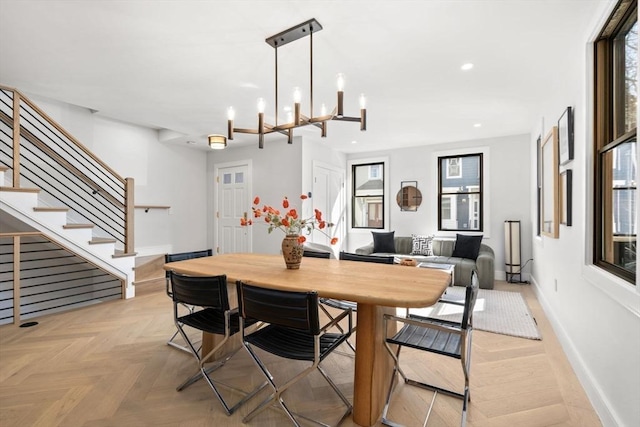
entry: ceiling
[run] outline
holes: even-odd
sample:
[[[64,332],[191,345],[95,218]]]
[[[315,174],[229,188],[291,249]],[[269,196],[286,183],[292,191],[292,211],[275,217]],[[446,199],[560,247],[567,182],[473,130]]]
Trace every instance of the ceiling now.
[[[159,129],[162,141],[180,144],[193,140],[192,147],[206,149],[206,134],[227,132],[226,110],[229,105],[236,109],[236,127],[255,128],[257,124],[256,99],[263,96],[267,100],[266,122],[274,123],[274,50],[264,39],[314,17],[324,28],[313,36],[313,75],[316,116],[323,101],[330,111],[336,104],[335,75],[340,72],[346,74],[345,115],[359,116],[358,95],[367,95],[367,132],[360,132],[357,123],[329,122],[327,138],[321,139],[317,127],[300,128],[294,133],[345,152],[353,152],[470,140],[532,132],[542,111],[555,108],[559,114],[575,100],[562,98],[561,86],[571,74],[580,79],[586,50],[575,49],[585,43],[595,23],[594,16],[609,0],[452,0],[218,1],[208,0],[122,1],[0,0],[0,83],[31,94],[92,109],[104,117]],[[281,47],[278,51],[280,109],[290,103],[293,86],[303,88],[302,113],[309,115],[309,37]],[[258,143],[256,135],[236,134],[229,147]],[[283,135],[268,135],[264,147],[287,140]],[[465,62],[475,64],[468,72],[460,69]]]

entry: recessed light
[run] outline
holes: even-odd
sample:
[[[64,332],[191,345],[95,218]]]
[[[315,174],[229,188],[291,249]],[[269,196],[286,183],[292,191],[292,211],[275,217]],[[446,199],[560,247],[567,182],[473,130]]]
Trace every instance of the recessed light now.
[[[350,143],[355,144],[358,142],[356,140],[351,140],[353,141]]]
[[[482,124],[480,123],[475,123],[473,126],[476,128],[478,128],[482,126]]]
[[[474,64],[472,63],[466,63],[461,66],[461,70],[466,71],[471,70],[474,66]]]

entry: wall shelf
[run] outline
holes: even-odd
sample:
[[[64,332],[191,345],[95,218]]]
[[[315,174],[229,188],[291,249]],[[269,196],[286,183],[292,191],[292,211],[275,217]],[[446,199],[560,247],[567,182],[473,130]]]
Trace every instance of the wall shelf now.
[[[154,209],[167,210],[171,208],[170,206],[162,205],[135,205],[134,208],[137,209],[144,209],[146,214],[150,209]]]

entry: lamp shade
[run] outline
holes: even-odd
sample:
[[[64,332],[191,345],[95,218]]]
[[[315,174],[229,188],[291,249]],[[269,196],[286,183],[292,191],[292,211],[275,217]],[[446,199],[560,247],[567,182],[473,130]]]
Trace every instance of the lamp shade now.
[[[514,276],[518,276],[521,277],[521,226],[520,220],[506,220],[504,224],[505,228],[505,269],[507,282],[514,283]]]
[[[208,135],[208,143],[211,149],[222,149],[226,148],[227,144],[227,139],[225,136],[217,134],[210,134],[212,135]]]

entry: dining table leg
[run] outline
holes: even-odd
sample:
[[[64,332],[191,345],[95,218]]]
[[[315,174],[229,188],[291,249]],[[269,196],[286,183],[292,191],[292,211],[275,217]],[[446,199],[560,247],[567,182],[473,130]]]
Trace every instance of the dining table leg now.
[[[395,313],[395,308],[378,306],[370,304],[358,303],[357,312],[357,325],[354,385],[353,421],[360,426],[373,426],[381,416],[385,403],[387,390],[393,371],[393,363],[384,346],[383,313]]]

